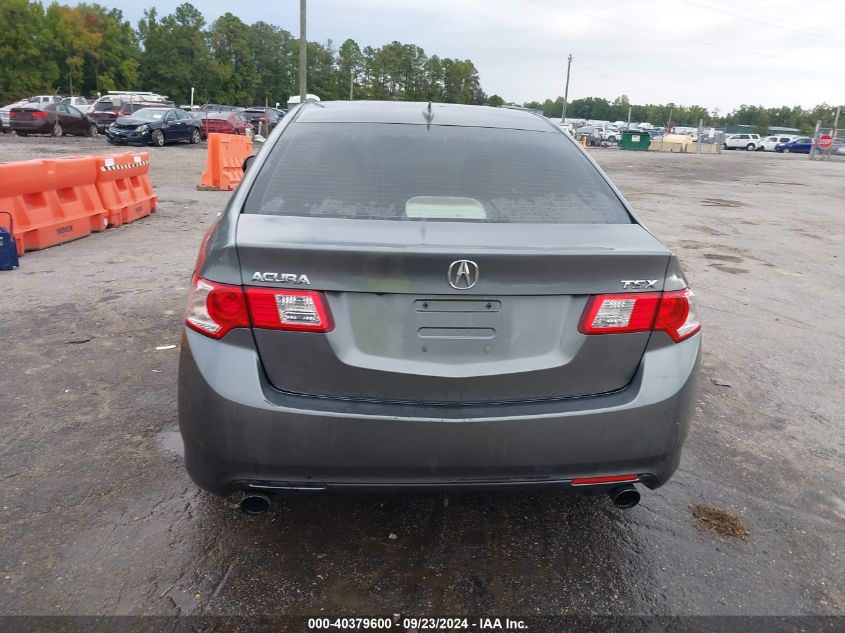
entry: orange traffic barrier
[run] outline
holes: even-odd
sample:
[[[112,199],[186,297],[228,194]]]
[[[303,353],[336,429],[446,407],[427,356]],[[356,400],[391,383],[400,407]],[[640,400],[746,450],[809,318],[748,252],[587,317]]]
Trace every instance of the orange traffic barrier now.
[[[96,188],[104,206],[108,212],[108,224],[114,226],[119,226],[149,215],[156,210],[157,197],[153,192],[148,175],[150,163],[148,152],[137,152],[94,157],[97,169]]]
[[[208,137],[208,146],[206,168],[202,175],[198,190],[233,190],[243,178],[243,172],[242,167],[244,159],[253,153],[252,139],[246,136],[212,133]]]
[[[16,240],[18,254],[22,255],[25,251],[38,250],[87,236],[92,232],[102,231],[108,224],[108,213],[104,207],[95,185],[97,173],[94,157],[70,157],[61,159],[35,160],[0,164],[0,210],[10,211],[14,218],[14,236]]]

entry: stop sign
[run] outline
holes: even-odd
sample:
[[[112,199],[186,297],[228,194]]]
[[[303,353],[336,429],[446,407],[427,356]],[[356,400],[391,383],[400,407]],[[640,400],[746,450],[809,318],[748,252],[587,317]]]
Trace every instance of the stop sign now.
[[[829,149],[832,145],[832,139],[831,135],[827,134],[823,134],[819,137],[818,146],[819,148],[824,150]]]

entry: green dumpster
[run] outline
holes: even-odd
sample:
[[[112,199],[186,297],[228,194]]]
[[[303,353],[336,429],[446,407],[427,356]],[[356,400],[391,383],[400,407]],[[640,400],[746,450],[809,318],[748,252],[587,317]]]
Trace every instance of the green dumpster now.
[[[648,132],[636,130],[624,130],[622,134],[621,140],[619,144],[620,149],[635,150],[642,150],[644,151],[649,149],[651,138]]]

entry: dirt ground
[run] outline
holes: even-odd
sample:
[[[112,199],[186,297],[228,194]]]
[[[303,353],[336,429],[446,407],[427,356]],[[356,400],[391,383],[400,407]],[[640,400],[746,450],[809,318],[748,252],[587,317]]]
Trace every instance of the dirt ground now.
[[[20,269],[0,276],[0,614],[225,614],[302,615],[445,614],[845,614],[843,408],[845,269],[845,162],[811,162],[804,156],[737,152],[704,156],[597,150],[593,154],[654,231],[678,253],[702,306],[704,352],[701,392],[680,470],[672,481],[629,511],[616,510],[607,499],[541,495],[292,496],[258,519],[242,516],[234,499],[218,499],[198,490],[183,471],[176,417],[177,349],[155,350],[179,342],[184,299],[200,237],[228,199],[228,193],[196,191],[206,147],[182,145],[152,150],[152,182],[160,198],[158,212],[141,221],[23,257]],[[0,161],[112,151],[102,139],[4,138],[0,138]],[[748,532],[742,539],[712,528],[692,514],[697,505],[723,512]]]

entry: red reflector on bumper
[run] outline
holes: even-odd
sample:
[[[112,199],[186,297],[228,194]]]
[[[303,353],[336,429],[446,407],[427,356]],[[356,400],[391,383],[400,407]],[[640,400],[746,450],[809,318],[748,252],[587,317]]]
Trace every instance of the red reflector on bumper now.
[[[572,485],[584,485],[608,483],[633,482],[638,480],[639,476],[635,474],[630,474],[626,475],[597,477],[583,478],[577,478],[572,480]]]

